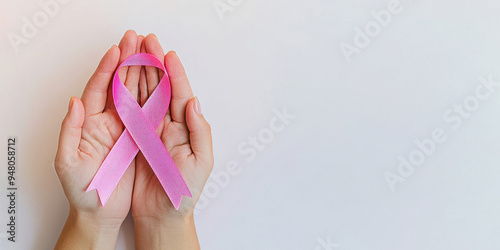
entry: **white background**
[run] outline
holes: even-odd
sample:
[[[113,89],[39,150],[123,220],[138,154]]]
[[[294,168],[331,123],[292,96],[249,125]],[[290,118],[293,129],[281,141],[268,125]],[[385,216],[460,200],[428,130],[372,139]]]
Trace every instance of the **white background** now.
[[[68,205],[52,165],[61,121],[67,110],[67,103],[72,95],[79,96],[101,57],[113,43],[117,44],[126,29],[134,29],[140,34],[156,33],[165,50],[176,50],[187,69],[191,84],[213,129],[215,156],[214,173],[221,173],[232,160],[240,164],[241,173],[231,176],[230,183],[222,186],[211,179],[212,190],[204,190],[205,197],[210,196],[195,217],[202,249],[498,249],[500,245],[500,153],[500,87],[495,87],[489,97],[481,101],[459,125],[444,119],[442,115],[467,100],[472,102],[481,77],[500,81],[499,1],[401,0],[401,13],[392,15],[391,21],[348,63],[340,47],[343,42],[353,45],[357,29],[375,20],[369,12],[387,10],[390,0],[353,1],[243,0],[220,18],[211,0],[165,1],[72,1],[60,6],[60,10],[25,44],[19,45],[17,54],[8,37],[9,32],[22,35],[23,16],[30,19],[43,10],[36,1],[0,0],[0,7],[0,149],[0,188],[6,190],[6,144],[8,136],[17,136],[19,160],[18,173],[18,243],[6,242],[5,226],[1,226],[0,249],[52,249],[67,216]],[[398,174],[399,156],[407,158],[419,148],[414,141],[428,139],[435,128],[444,131],[446,139],[392,191],[384,175],[389,172]],[[252,159],[238,151],[238,146],[249,138],[264,132],[275,115],[274,110],[284,110],[296,117]],[[133,249],[133,221],[128,217],[122,228],[118,249]],[[7,202],[5,191],[0,192],[0,225],[7,224]],[[330,242],[330,248],[320,245]]]

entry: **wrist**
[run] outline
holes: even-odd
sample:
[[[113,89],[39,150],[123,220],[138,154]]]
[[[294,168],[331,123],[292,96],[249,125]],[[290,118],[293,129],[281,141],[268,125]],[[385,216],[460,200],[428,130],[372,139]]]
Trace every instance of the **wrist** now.
[[[91,228],[96,231],[101,231],[104,233],[108,233],[112,232],[119,231],[120,227],[124,220],[120,218],[102,218],[98,213],[94,212],[89,212],[83,211],[70,207],[70,211],[68,216],[68,220],[70,220],[74,223],[79,225],[83,225],[87,227]]]
[[[180,226],[184,226],[194,224],[194,219],[193,214],[181,214],[183,215],[169,216],[160,217],[158,216],[133,216],[134,222],[135,227],[148,227],[160,229],[166,227],[172,227],[173,225]]]
[[[121,224],[117,220],[107,221],[99,220],[88,214],[82,213],[70,208],[70,212],[58,242],[55,248],[58,249],[115,249]]]
[[[68,221],[71,221],[75,225],[84,227],[95,232],[106,234],[111,234],[119,232],[123,220],[119,219],[105,219],[99,218],[93,214],[88,213],[79,211],[70,208],[70,212],[68,216]]]
[[[148,221],[148,222],[160,225],[162,224],[179,223],[185,223],[190,221],[194,221],[194,211],[189,210],[189,211],[174,210],[170,211],[156,212],[152,212],[148,211],[147,213],[141,212],[143,211],[138,212],[132,209],[132,216],[135,223],[139,223],[142,221]]]
[[[134,225],[136,249],[199,249],[199,246],[195,227],[193,214],[159,219],[158,217],[134,217]]]

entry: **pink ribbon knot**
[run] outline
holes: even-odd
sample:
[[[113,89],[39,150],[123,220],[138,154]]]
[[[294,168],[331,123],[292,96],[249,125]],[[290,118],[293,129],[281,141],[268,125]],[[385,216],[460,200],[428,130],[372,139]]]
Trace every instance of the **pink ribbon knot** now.
[[[131,56],[120,64],[114,75],[112,89],[114,102],[118,114],[124,125],[125,129],[105,159],[89,185],[86,192],[95,189],[103,207],[105,205],[119,181],[139,151],[142,152],[175,208],[179,208],[183,196],[193,197],[173,160],[156,132],[156,128],[164,117],[169,107],[171,95],[170,84],[166,70],[162,62],[150,54],[140,53]],[[165,73],[156,88],[142,108],[120,80],[118,74],[118,68],[129,66],[142,66],[140,65],[157,67]]]

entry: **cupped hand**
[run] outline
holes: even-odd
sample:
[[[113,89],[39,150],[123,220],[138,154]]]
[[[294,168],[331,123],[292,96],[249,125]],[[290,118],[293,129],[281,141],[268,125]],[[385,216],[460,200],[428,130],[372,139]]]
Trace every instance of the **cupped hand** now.
[[[123,125],[116,111],[111,97],[110,84],[114,73],[119,63],[131,55],[139,52],[144,37],[136,35],[135,31],[127,31],[118,46],[113,45],[104,56],[86,86],[80,101],[76,96],[71,98],[68,112],[62,124],[58,149],[55,160],[55,168],[70,204],[70,214],[77,214],[85,217],[93,222],[105,225],[121,225],[130,210],[134,179],[135,161],[131,164],[118,184],[104,208],[101,204],[95,190],[86,193],[85,191],[90,182],[116,141],[124,130]],[[121,69],[120,76],[131,93],[138,98],[139,90],[138,85],[141,67],[136,66]]]
[[[157,129],[157,132],[178,168],[192,194],[193,198],[184,196],[178,211],[175,209],[143,155],[139,153],[136,159],[136,166],[135,181],[132,202],[132,214],[136,222],[142,219],[152,219],[162,221],[192,216],[196,204],[213,167],[214,160],[213,156],[211,130],[210,126],[203,117],[198,99],[194,97],[183,66],[174,51],[165,55],[159,42],[155,35],[151,34],[145,38],[141,47],[141,52],[151,54],[164,61],[170,82],[172,95],[169,110]],[[141,105],[145,103],[154,90],[163,75],[162,71],[152,67],[147,67],[141,71],[139,83]]]

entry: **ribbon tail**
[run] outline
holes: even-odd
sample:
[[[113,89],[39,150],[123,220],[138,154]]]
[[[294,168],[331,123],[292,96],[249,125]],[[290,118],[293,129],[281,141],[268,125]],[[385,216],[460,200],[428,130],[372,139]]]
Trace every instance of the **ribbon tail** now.
[[[182,176],[178,170],[174,162],[170,156],[167,151],[168,158],[164,165],[165,166],[157,167],[160,169],[153,169],[160,183],[164,189],[167,195],[171,201],[175,209],[178,210],[182,200],[182,196],[193,197],[187,185]]]
[[[183,196],[192,197],[192,196],[187,186],[184,187],[182,191],[177,190],[173,191],[170,191],[167,187],[166,190],[167,194],[173,205],[176,210],[178,210],[180,206],[182,199]]]
[[[93,178],[86,191],[96,190],[97,193],[102,206],[105,206],[108,200],[124,174],[139,151],[137,146],[127,130],[125,130],[115,144]]]

